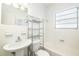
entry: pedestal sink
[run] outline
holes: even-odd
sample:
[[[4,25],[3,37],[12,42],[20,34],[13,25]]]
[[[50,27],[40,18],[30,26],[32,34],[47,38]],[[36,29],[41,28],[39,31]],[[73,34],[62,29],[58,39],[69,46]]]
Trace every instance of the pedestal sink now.
[[[25,40],[27,41],[22,41],[13,43],[11,44],[12,43],[4,45],[3,48],[5,51],[11,52],[15,52],[15,55],[18,56],[22,55],[20,56],[24,55],[24,49],[28,47],[30,44],[31,46],[32,41],[30,40]]]

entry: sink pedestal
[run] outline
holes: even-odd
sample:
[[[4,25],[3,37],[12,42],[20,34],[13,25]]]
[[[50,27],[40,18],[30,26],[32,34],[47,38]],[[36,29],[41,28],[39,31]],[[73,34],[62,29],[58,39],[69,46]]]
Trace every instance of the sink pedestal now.
[[[25,48],[24,51],[24,56],[28,56],[28,48]]]
[[[14,52],[12,52],[13,56],[28,56],[28,52],[27,48],[26,48],[22,50],[18,50]]]
[[[24,56],[24,50],[18,50],[15,52],[15,56]]]

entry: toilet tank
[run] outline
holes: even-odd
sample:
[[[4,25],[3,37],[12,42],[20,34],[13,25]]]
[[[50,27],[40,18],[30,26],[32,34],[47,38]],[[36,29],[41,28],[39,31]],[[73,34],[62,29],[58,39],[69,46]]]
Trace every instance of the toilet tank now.
[[[32,49],[34,50],[32,51],[37,51],[38,49],[39,47],[40,49],[40,40],[37,40],[33,41],[33,49],[32,46],[31,44],[31,49]]]

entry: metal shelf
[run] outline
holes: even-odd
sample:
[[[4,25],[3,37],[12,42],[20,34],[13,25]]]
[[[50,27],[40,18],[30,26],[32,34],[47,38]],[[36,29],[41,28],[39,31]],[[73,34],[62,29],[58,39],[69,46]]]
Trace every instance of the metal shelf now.
[[[42,23],[42,21],[32,20],[27,21],[29,22],[38,23]]]
[[[43,35],[31,35],[30,38],[32,38],[35,37],[33,38],[38,37],[43,37]]]
[[[32,16],[30,16],[31,18],[31,20],[28,20],[28,30],[29,34],[28,32],[28,38],[32,40],[32,52],[34,52],[33,48],[33,44],[34,40],[35,40],[39,39],[40,41],[40,47],[42,45],[44,48],[44,25],[43,21],[40,21],[40,19],[38,18],[36,18]],[[33,27],[37,24],[39,26],[36,28]],[[36,33],[39,33],[36,35],[34,34]],[[41,33],[41,29],[42,31],[43,33]],[[36,19],[39,19],[39,22],[38,20]],[[30,24],[31,26],[32,27],[29,26]],[[31,34],[30,32],[31,30]],[[42,40],[42,44],[41,42]],[[43,24],[41,24],[41,23],[42,23]],[[34,24],[35,24],[35,25],[34,26]],[[42,28],[41,26],[42,25]],[[35,30],[35,33],[34,32]],[[41,37],[42,37],[42,38],[41,39]]]

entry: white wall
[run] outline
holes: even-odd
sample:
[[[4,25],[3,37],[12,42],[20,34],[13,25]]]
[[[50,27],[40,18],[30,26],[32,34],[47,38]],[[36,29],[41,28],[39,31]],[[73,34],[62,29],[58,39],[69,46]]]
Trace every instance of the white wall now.
[[[41,3],[28,3],[28,14],[35,17],[46,19],[45,17],[46,15],[47,10],[46,9],[45,4]]]
[[[1,1],[0,3],[0,16],[1,14]],[[1,15],[0,17],[0,25],[1,23]]]
[[[49,6],[47,17],[48,21],[46,27],[47,25],[46,29],[46,33],[44,34],[46,34],[45,39],[45,45],[46,47],[54,52],[59,53],[61,55],[79,55],[79,29],[56,29],[55,26],[55,12],[57,11],[61,11],[61,10],[75,7],[79,6],[79,4],[75,4],[71,3],[70,4],[66,3],[68,4],[64,3],[57,4],[53,3],[55,4],[51,4],[50,8]],[[64,40],[64,42],[59,41],[61,40]]]

